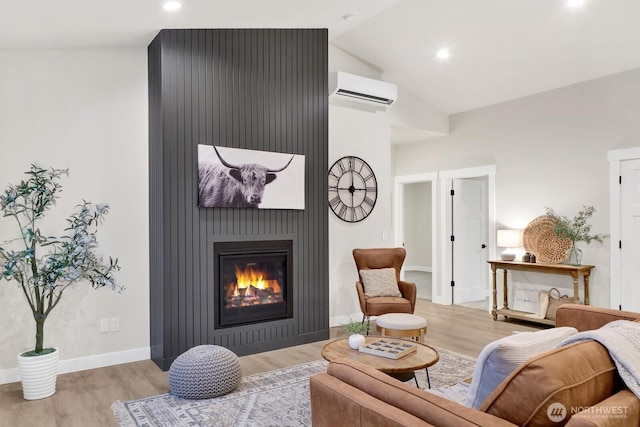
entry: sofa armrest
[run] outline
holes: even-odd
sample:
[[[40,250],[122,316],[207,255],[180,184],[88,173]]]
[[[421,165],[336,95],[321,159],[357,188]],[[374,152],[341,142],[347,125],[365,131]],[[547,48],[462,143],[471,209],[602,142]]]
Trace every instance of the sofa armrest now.
[[[566,426],[569,427],[594,427],[635,426],[640,425],[640,401],[630,390],[622,390],[597,404],[583,410],[572,416]],[[566,408],[570,411],[572,409]]]
[[[558,309],[556,313],[556,327],[565,326],[570,326],[576,328],[579,332],[597,329],[610,322],[617,320],[640,320],[640,313],[631,312],[591,306],[587,306],[579,304],[563,304]]]
[[[344,358],[331,361],[326,372],[340,381],[366,393],[377,400],[388,404],[412,415],[428,423],[442,427],[451,426],[475,426],[482,425],[499,427],[504,426],[514,426],[514,424],[493,416],[461,405],[399,381],[370,367],[353,360]]]
[[[381,426],[397,427],[410,426],[431,426],[431,424],[419,419],[408,413],[372,397],[368,394],[349,385],[325,373],[319,373],[311,376],[310,381],[311,409],[312,423],[313,427],[334,427],[343,426],[358,427]]]

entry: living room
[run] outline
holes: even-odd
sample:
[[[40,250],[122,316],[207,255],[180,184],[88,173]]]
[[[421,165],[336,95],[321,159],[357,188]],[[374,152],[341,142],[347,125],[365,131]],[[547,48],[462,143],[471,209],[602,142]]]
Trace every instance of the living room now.
[[[639,124],[635,118],[640,102],[640,72],[631,49],[620,43],[621,60],[616,71],[586,70],[571,81],[472,108],[449,106],[454,113],[441,112],[401,85],[398,104],[383,112],[329,101],[328,164],[345,155],[357,155],[371,164],[380,185],[377,203],[371,215],[361,223],[347,224],[327,211],[329,297],[326,329],[361,315],[353,285],[356,273],[351,252],[354,247],[394,246],[393,183],[395,177],[495,166],[495,227],[520,229],[550,206],[569,217],[585,203],[597,208],[592,229],[610,234],[610,185],[608,151],[638,147]],[[126,41],[92,42],[89,37],[80,41],[61,31],[71,41],[64,47],[20,32],[22,47],[10,47],[11,34],[5,38],[0,53],[3,78],[0,84],[0,130],[5,154],[0,158],[0,183],[15,183],[34,161],[45,167],[70,168],[58,205],[49,218],[54,230],[81,199],[110,203],[111,211],[100,233],[100,252],[118,257],[122,266],[119,279],[127,289],[119,295],[104,289],[96,292],[81,286],[68,293],[47,323],[47,344],[62,347],[60,373],[144,360],[151,358],[150,289],[149,110],[147,42],[129,46]],[[16,354],[32,345],[31,315],[14,283],[3,283],[0,290],[2,325],[0,359],[0,383],[17,381]],[[609,241],[583,247],[585,263],[593,264],[591,305],[611,307]],[[328,47],[328,68],[383,80],[391,78],[345,51],[338,36]],[[163,28],[256,27],[257,23],[216,25],[190,24],[164,17],[152,36]],[[394,132],[409,127],[416,129],[420,139],[402,144],[391,144]],[[611,14],[620,19],[633,15],[637,6],[622,2]],[[100,319],[119,319],[119,331],[99,333]],[[382,19],[397,2],[378,2],[379,14],[370,18]],[[436,280],[435,294],[446,300],[446,280]],[[524,52],[518,60],[522,68],[537,69]],[[5,220],[1,224],[3,239],[14,230]],[[294,21],[284,26],[274,21],[271,26],[300,28]],[[566,65],[549,64],[549,73]],[[2,28],[12,28],[21,22],[17,19]],[[559,6],[553,17],[569,11]],[[532,81],[538,72],[534,71],[523,79]],[[44,36],[49,27],[41,21]],[[348,43],[348,30],[341,42]],[[448,65],[457,63],[453,54]],[[606,56],[600,62],[614,62]]]

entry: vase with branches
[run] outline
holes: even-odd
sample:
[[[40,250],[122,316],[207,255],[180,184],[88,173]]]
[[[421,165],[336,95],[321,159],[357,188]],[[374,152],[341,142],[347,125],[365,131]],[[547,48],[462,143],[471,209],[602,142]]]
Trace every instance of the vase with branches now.
[[[4,218],[13,218],[18,229],[15,238],[0,243],[0,280],[15,281],[25,297],[35,322],[35,344],[33,349],[19,356],[40,356],[56,351],[51,348],[44,348],[44,330],[45,322],[52,311],[60,302],[66,290],[81,282],[89,283],[93,288],[109,287],[118,292],[124,288],[118,283],[114,273],[120,269],[117,259],[103,260],[94,252],[98,245],[97,230],[109,211],[109,206],[83,201],[66,220],[66,228],[60,237],[51,236],[40,228],[46,212],[56,205],[56,200],[62,189],[60,181],[63,176],[68,175],[68,170],[58,169],[45,169],[32,164],[26,173],[27,178],[14,185],[10,184],[0,196],[0,208]]]
[[[558,215],[553,208],[546,207],[546,215],[552,219],[555,233],[559,238],[571,240],[572,244],[569,250],[566,263],[572,265],[580,265],[582,260],[582,251],[575,244],[581,241],[589,244],[594,241],[602,243],[608,235],[600,233],[592,234],[589,221],[597,210],[592,206],[583,205],[582,209],[571,219],[565,216]]]

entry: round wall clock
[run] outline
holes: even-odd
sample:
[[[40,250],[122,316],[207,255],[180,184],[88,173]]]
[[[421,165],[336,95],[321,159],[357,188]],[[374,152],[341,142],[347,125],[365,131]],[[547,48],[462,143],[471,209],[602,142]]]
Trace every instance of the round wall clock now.
[[[345,156],[334,163],[329,170],[328,176],[329,182],[328,196],[330,208],[337,217],[347,222],[359,222],[366,218],[372,211],[376,202],[378,190],[376,177],[370,166],[361,158],[354,156]]]

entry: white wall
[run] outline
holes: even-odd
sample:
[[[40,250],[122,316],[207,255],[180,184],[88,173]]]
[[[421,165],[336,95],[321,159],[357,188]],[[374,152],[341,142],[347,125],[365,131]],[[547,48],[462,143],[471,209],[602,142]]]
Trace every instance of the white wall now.
[[[329,166],[343,156],[354,155],[364,159],[372,168],[376,176],[379,188],[378,198],[371,214],[363,221],[356,223],[345,223],[329,211],[329,234],[330,326],[346,323],[350,319],[360,319],[362,315],[358,303],[355,286],[358,276],[352,254],[353,248],[392,247],[391,204],[391,196],[393,181],[391,174],[391,161],[390,126],[388,115],[383,108],[372,108],[361,103],[336,100],[331,98],[329,109]],[[338,70],[376,79],[381,79],[380,74],[335,46],[329,45],[329,72]],[[382,231],[387,231],[388,239],[382,240]]]
[[[404,241],[407,254],[404,265],[408,269],[413,266],[416,267],[432,267],[432,182],[420,182],[422,183],[404,184]]]
[[[497,168],[496,181],[496,214],[497,228],[524,228],[533,218],[544,214],[546,205],[552,207],[560,214],[573,217],[583,204],[595,206],[597,212],[591,223],[593,232],[609,232],[609,183],[607,150],[640,145],[640,122],[637,118],[640,107],[640,70],[636,69],[607,77],[451,116],[451,134],[445,137],[398,146],[394,151],[395,175],[407,175],[495,164]],[[583,264],[595,264],[591,279],[591,304],[599,306],[609,306],[609,243],[602,244],[580,245],[584,252]],[[514,280],[524,283],[556,284],[568,288],[572,281],[559,277],[515,273]]]
[[[408,89],[398,85],[398,99],[388,111],[389,120],[392,126],[404,129],[409,129],[414,132],[419,131],[426,135],[425,138],[445,135],[449,133],[449,115],[438,110],[420,98],[415,95]]]
[[[99,253],[118,257],[122,268],[117,277],[127,289],[120,295],[108,289],[94,290],[84,284],[68,290],[59,306],[54,309],[45,325],[45,346],[59,346],[61,353],[61,372],[149,358],[148,198],[148,149],[147,59],[145,48],[128,49],[108,49],[0,52],[0,146],[0,189],[20,181],[32,162],[45,167],[69,168],[71,175],[63,180],[63,191],[56,207],[48,214],[47,233],[59,234],[64,230],[65,220],[75,205],[85,199],[96,202],[107,202],[112,208],[99,234]],[[35,328],[29,307],[16,283],[2,280],[0,284],[0,343],[0,383],[17,381],[16,354],[34,346]],[[97,333],[100,318],[120,318],[120,332],[104,334]],[[0,218],[0,241],[14,236],[16,228],[8,219]]]
[[[371,166],[376,176],[379,191],[374,209],[365,220],[355,223],[348,223],[341,220],[335,215],[329,212],[329,236],[330,322],[331,326],[344,323],[351,317],[355,320],[361,318],[362,314],[359,307],[355,286],[358,276],[352,254],[353,248],[389,247],[391,243],[391,192],[393,183],[390,170],[390,127],[384,113],[371,112],[335,105],[329,105],[329,165],[344,156],[354,155],[363,159]],[[382,237],[383,230],[388,233],[388,240],[384,241]]]

